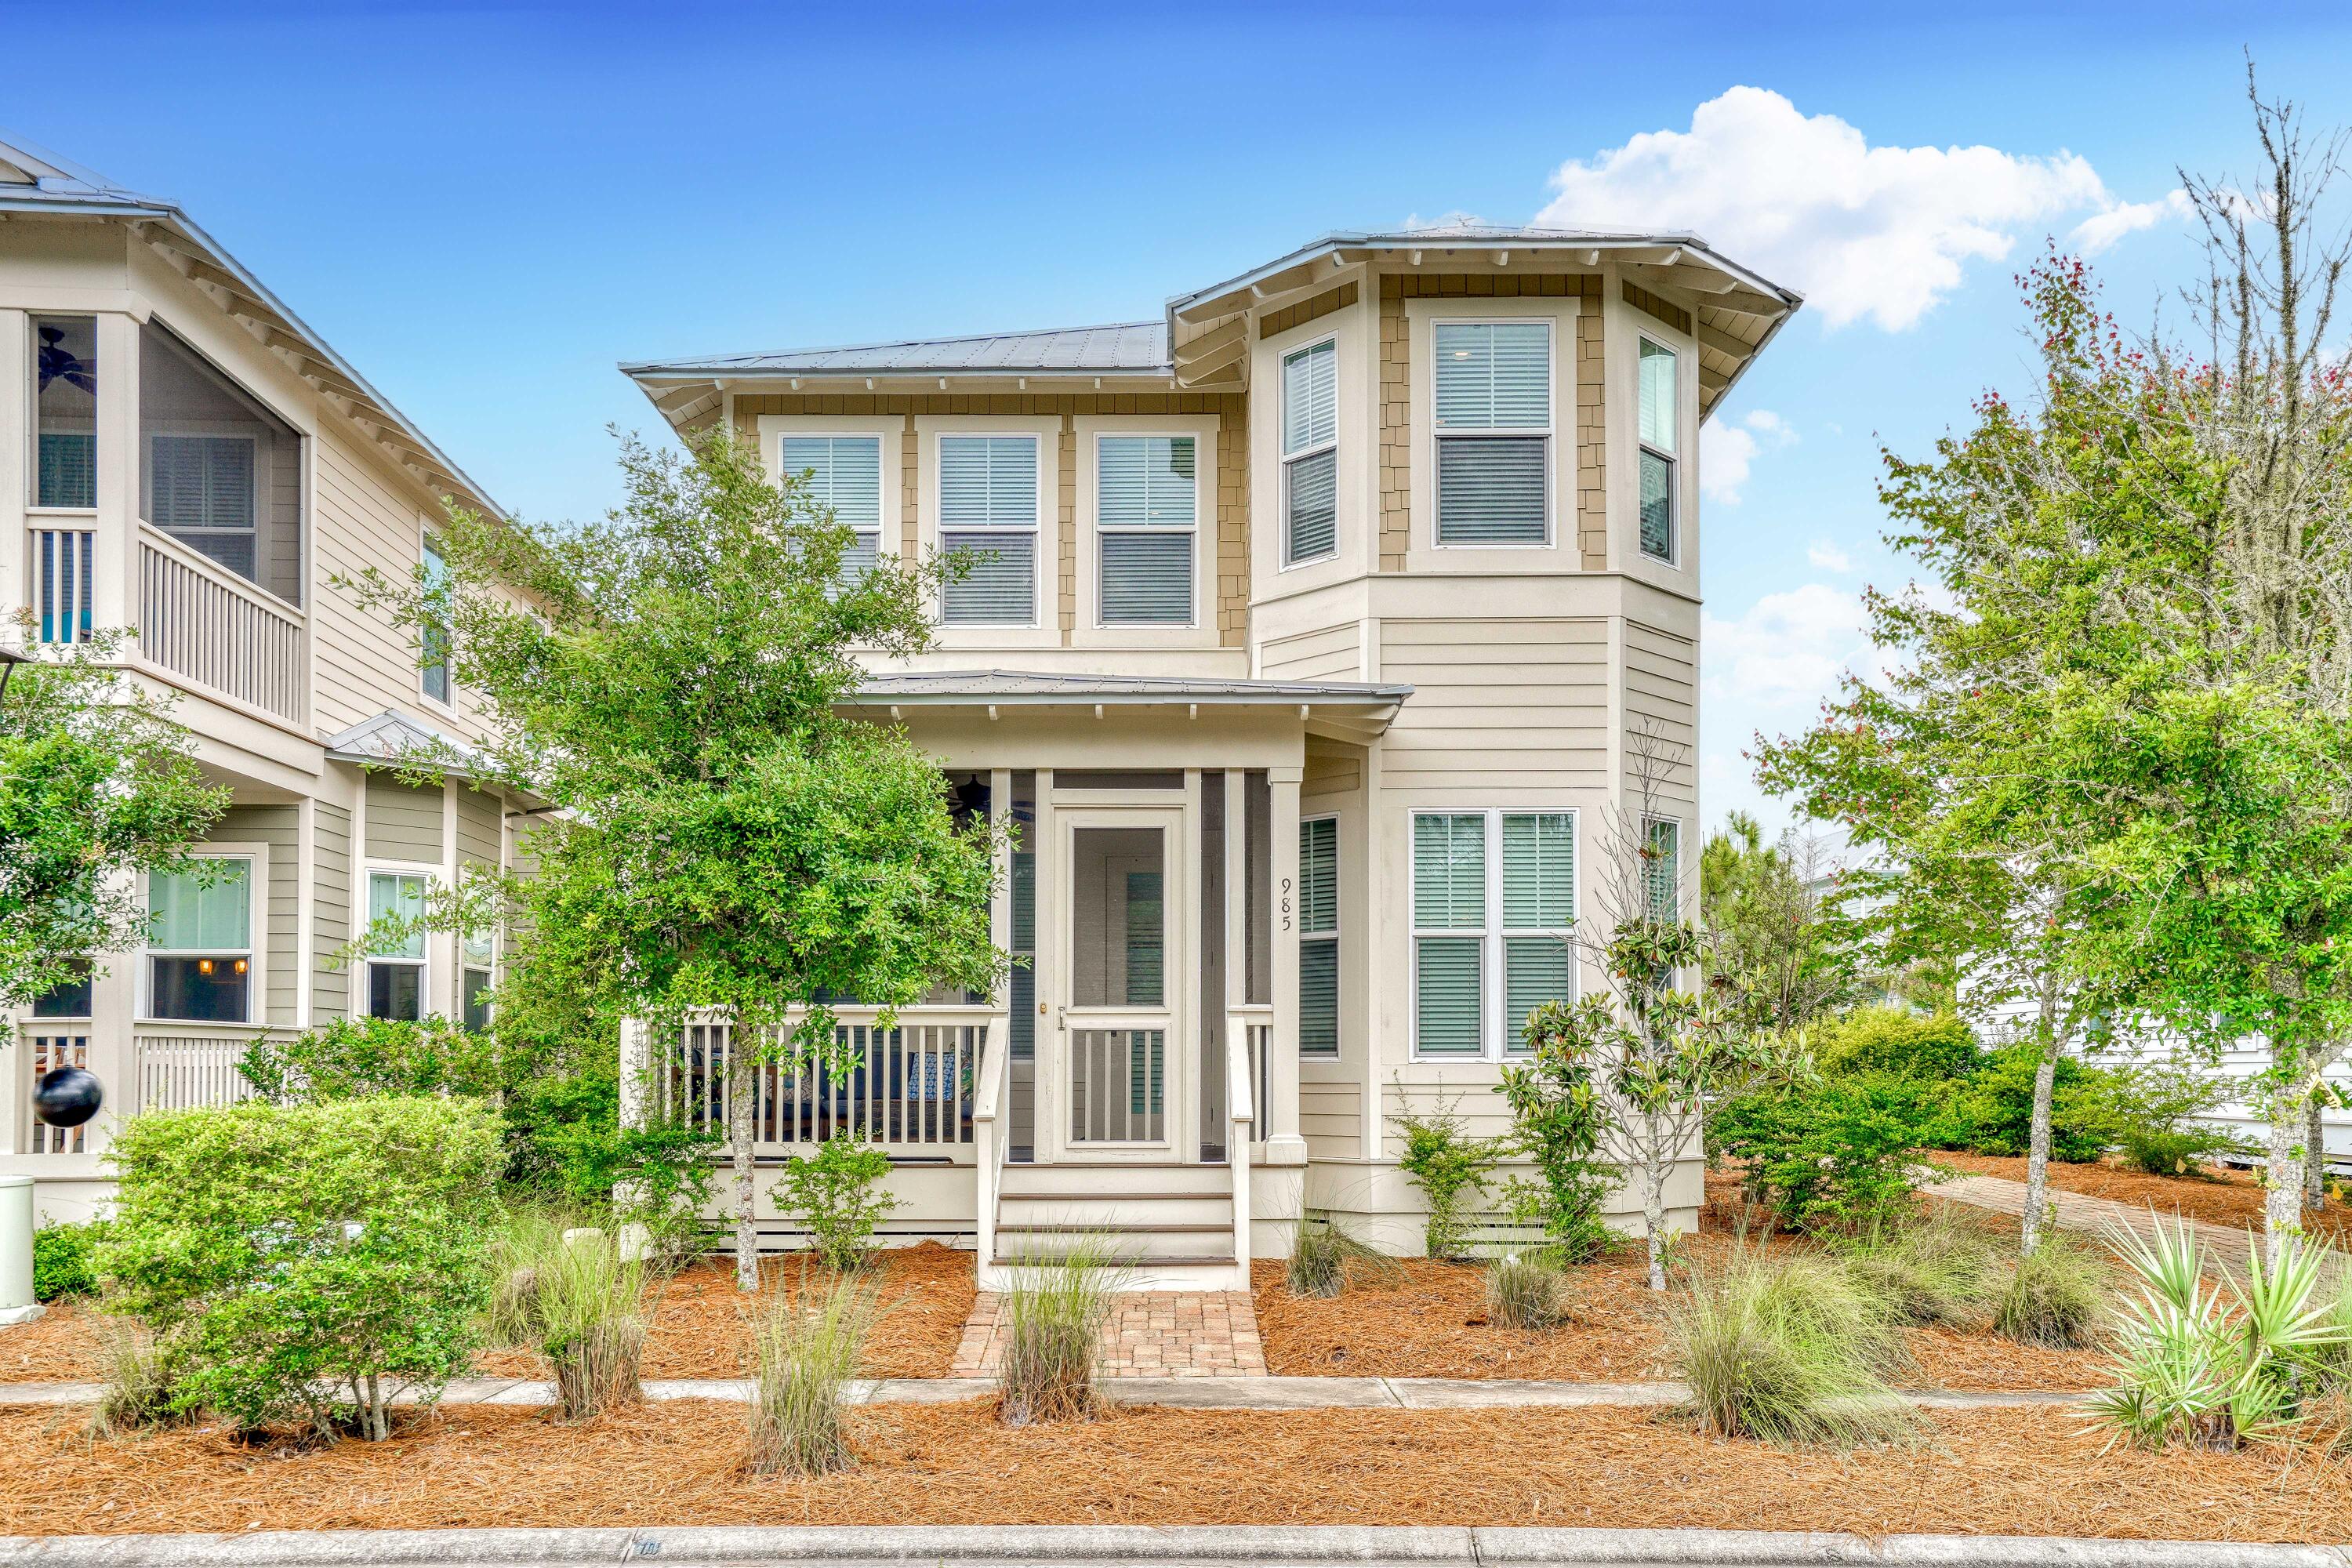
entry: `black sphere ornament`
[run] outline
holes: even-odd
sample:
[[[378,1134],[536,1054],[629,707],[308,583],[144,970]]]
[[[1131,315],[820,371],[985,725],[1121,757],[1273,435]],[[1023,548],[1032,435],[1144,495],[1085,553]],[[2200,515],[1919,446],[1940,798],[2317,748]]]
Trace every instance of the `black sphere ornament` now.
[[[66,1067],[47,1071],[37,1082],[32,1098],[35,1113],[43,1123],[60,1128],[77,1127],[92,1120],[103,1104],[103,1089],[97,1076],[82,1068]]]

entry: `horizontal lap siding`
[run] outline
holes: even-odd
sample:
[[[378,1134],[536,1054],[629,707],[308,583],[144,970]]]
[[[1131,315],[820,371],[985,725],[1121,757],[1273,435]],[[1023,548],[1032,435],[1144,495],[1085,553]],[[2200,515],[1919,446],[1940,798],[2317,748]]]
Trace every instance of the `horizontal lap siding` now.
[[[1362,1155],[1362,1142],[1360,1131],[1363,1105],[1361,1087],[1357,1081],[1305,1080],[1300,1087],[1300,1126],[1311,1159],[1356,1159]]]
[[[370,860],[402,861],[438,864],[443,858],[443,793],[439,787],[413,787],[389,773],[371,773],[366,786],[365,848]]]
[[[385,614],[358,606],[349,590],[333,585],[334,577],[355,578],[371,566],[398,582],[405,579],[418,563],[419,513],[371,475],[363,460],[331,436],[317,441],[315,526],[320,589],[313,617],[316,668],[315,721],[321,731],[331,734],[394,706],[417,709],[419,686],[412,636],[394,627]]]
[[[314,1016],[338,1018],[347,1015],[350,972],[334,956],[351,936],[350,912],[352,813],[342,806],[321,802],[315,806],[316,881],[314,889],[312,1004]]]
[[[497,797],[460,785],[457,796],[457,837],[458,858],[461,863],[472,863],[496,868],[502,860],[501,807]]]
[[[1261,652],[1260,668],[1264,679],[1286,680],[1359,679],[1361,675],[1360,635],[1356,623],[1349,623],[1268,641]]]
[[[1644,724],[1668,745],[1674,763],[1663,790],[1667,797],[1685,805],[1694,802],[1696,699],[1696,648],[1689,639],[1631,620],[1626,623],[1625,704],[1628,727]],[[1686,830],[1696,835],[1699,826],[1693,822]],[[1629,771],[1628,789],[1633,788]]]
[[[1465,798],[1486,789],[1600,787],[1606,779],[1608,715],[1608,647],[1606,624],[1599,620],[1533,619],[1443,622],[1388,619],[1381,623],[1381,677],[1415,689],[1381,742],[1383,789],[1445,791]]]
[[[298,806],[289,805],[232,806],[216,821],[208,837],[215,842],[260,842],[268,846],[268,887],[255,889],[256,938],[265,958],[263,1016],[270,1025],[290,1025],[299,1017],[299,897],[301,865]]]

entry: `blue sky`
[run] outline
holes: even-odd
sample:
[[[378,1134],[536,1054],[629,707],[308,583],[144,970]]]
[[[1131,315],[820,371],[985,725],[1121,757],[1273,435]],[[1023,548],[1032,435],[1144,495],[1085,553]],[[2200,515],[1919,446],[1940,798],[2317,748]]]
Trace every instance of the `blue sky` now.
[[[2169,194],[2179,165],[2214,174],[2252,167],[2241,50],[2323,122],[2352,119],[2352,12],[2315,5],[1814,5],[1801,22],[1753,5],[1481,7],[1459,24],[1433,5],[889,6],[27,5],[0,3],[0,26],[55,65],[0,80],[0,126],[136,188],[177,198],[508,506],[540,518],[593,515],[614,497],[607,426],[658,423],[612,365],[622,358],[1150,318],[1169,293],[1237,271],[1328,229],[1468,213],[1496,222],[1655,214],[1811,295],[1809,308],[1743,384],[1708,436],[1706,811],[1762,805],[1737,753],[1753,729],[1799,725],[1857,647],[1854,593],[1906,575],[1877,543],[1876,443],[1917,452],[1987,384],[2019,385],[2026,359],[2011,277],[2042,244],[2099,216],[2122,233],[2096,258],[2118,313],[2142,322],[2195,259]]]

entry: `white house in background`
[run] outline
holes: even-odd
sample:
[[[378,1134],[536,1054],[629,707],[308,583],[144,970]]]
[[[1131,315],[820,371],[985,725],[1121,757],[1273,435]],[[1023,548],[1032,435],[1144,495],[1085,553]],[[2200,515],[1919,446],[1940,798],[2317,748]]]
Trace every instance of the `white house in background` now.
[[[962,806],[1018,826],[994,918],[999,943],[1021,957],[1005,995],[938,998],[885,1038],[849,1013],[867,1052],[852,1079],[761,1083],[758,1155],[772,1162],[844,1125],[882,1140],[897,1158],[895,1231],[970,1239],[983,1268],[1105,1228],[1145,1263],[1137,1281],[1244,1287],[1250,1254],[1281,1247],[1303,1205],[1341,1213],[1382,1243],[1418,1247],[1420,1201],[1397,1167],[1391,1113],[1452,1100],[1478,1131],[1506,1124],[1496,1084],[1531,1006],[1586,986],[1560,938],[1592,906],[1601,825],[1628,804],[1633,737],[1647,730],[1689,748],[1696,734],[1700,425],[1801,301],[1687,235],[1456,227],[1334,235],[1171,301],[1157,319],[1108,326],[638,363],[623,367],[676,429],[728,425],[780,472],[804,473],[874,555],[971,549],[982,563],[937,604],[937,650],[873,669],[856,709],[904,728],[941,760]],[[633,1041],[689,1114],[717,1115],[725,1033],[703,1027],[683,1041]],[[1685,761],[1649,826],[1687,907],[1696,902],[1696,780]],[[1700,1194],[1695,1163],[1675,1183],[1673,1222],[1689,1224]],[[782,1245],[791,1226],[766,1209],[764,1234]]]
[[[430,940],[346,965],[331,958],[376,911],[417,903],[427,886],[510,857],[517,805],[451,778],[420,789],[362,767],[430,734],[471,737],[475,721],[446,663],[421,662],[415,642],[329,585],[371,567],[402,576],[430,562],[444,496],[488,510],[488,498],[361,375],[173,203],[139,195],[27,144],[0,137],[0,613],[31,615],[36,641],[70,645],[106,626],[136,626],[124,665],[138,680],[172,694],[205,771],[235,795],[202,851],[235,868],[210,886],[163,877],[144,889],[155,923],[145,951],[104,955],[104,974],[0,1020],[0,1173],[37,1175],[37,1206],[52,1219],[77,1218],[108,1193],[100,1157],[119,1119],[141,1111],[242,1097],[234,1062],[251,1038],[348,1015],[477,1016],[498,959],[494,938]],[[89,1066],[108,1094],[100,1120],[68,1132],[38,1124],[28,1112],[32,1082],[47,1068]]]

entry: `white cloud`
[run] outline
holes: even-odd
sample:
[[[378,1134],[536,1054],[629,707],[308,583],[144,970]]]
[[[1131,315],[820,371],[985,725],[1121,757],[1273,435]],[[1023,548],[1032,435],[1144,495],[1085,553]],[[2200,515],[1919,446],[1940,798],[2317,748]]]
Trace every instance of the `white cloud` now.
[[[1844,551],[1828,541],[1815,541],[1809,545],[1807,554],[1809,563],[1816,568],[1843,574],[1852,570],[1852,559]]]
[[[2130,234],[2149,228],[2162,222],[2186,220],[2192,209],[2186,191],[2177,188],[2158,200],[2141,203],[2117,203],[2083,221],[2071,231],[2070,240],[2086,255],[2097,255]]]
[[[1754,410],[1736,424],[1711,417],[1701,428],[1700,482],[1704,496],[1723,505],[1738,505],[1754,460],[1762,454],[1795,443],[1796,432],[1777,414],[1769,410]]]
[[[1555,195],[1536,220],[1539,225],[1591,228],[1690,228],[1741,263],[1802,291],[1832,328],[1867,318],[1890,332],[1908,329],[1962,281],[1967,263],[2005,258],[2022,230],[2087,210],[2101,217],[2124,210],[2086,160],[2064,150],[2046,156],[2015,154],[1991,147],[1871,146],[1861,130],[1832,114],[1802,115],[1787,97],[1763,89],[1737,87],[1696,107],[1689,132],[1648,131],[1590,159],[1565,162],[1551,178]]]
[[[1703,614],[1701,639],[1705,694],[1757,710],[1760,726],[1770,710],[1832,696],[1845,670],[1872,668],[1864,606],[1860,596],[1823,583],[1809,583],[1789,591],[1763,595],[1735,621]]]

